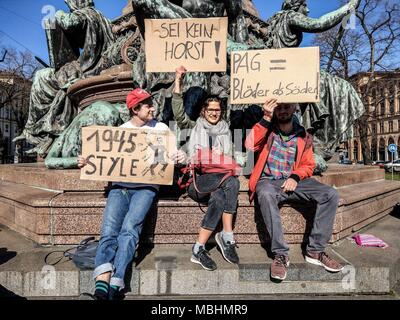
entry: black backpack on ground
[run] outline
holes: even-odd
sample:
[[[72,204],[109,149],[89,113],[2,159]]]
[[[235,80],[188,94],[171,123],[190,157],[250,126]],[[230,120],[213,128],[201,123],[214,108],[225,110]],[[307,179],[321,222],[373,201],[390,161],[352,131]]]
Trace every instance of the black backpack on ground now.
[[[79,245],[75,247],[69,249],[65,251],[53,251],[46,255],[45,260],[46,265],[55,265],[61,261],[65,257],[66,257],[73,261],[77,268],[81,270],[94,270],[95,266],[95,260],[96,252],[98,247],[99,241],[94,239],[96,237],[90,237],[81,241]],[[63,256],[60,259],[53,263],[50,263],[47,261],[49,256],[56,252],[62,252]]]

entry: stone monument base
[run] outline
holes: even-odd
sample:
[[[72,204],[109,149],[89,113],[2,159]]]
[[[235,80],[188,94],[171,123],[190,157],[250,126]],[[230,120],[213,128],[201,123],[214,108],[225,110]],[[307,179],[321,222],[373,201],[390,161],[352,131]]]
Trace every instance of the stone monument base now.
[[[106,183],[79,180],[80,170],[47,170],[42,163],[34,164],[0,165],[0,223],[40,244],[60,245],[65,244],[76,244],[88,236],[98,236],[101,224],[102,214],[106,201],[105,195]],[[335,222],[332,243],[389,214],[400,198],[400,181],[386,181],[384,171],[378,167],[358,166],[330,165],[330,169],[322,177],[316,177],[319,181],[336,187],[340,193],[341,199]],[[196,239],[198,231],[205,209],[183,195],[175,199],[162,192],[158,205],[149,215],[143,231],[143,241],[148,242],[169,244],[182,243],[193,243]],[[238,212],[235,224],[235,233],[238,243],[262,243],[267,241],[266,229],[259,212],[248,200],[247,191],[248,179],[241,177],[241,188]],[[286,240],[290,243],[302,243],[306,239],[305,235],[310,229],[315,208],[311,206],[285,205],[281,210]],[[169,186],[166,190],[172,190]]]

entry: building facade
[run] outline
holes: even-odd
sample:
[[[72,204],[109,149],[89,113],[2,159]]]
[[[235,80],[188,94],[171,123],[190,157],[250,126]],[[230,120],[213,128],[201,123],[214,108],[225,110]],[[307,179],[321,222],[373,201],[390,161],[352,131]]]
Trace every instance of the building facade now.
[[[371,92],[363,100],[368,118],[368,134],[367,138],[371,149],[371,159],[374,161],[391,161],[391,154],[388,150],[388,145],[395,144],[399,147],[393,158],[398,159],[400,155],[400,70],[389,72],[377,72],[371,84]],[[345,157],[355,162],[363,161],[361,142],[358,130],[355,128],[355,136],[344,144]],[[357,86],[360,92],[368,82],[369,76],[368,72],[354,75],[353,79]]]
[[[25,155],[23,152],[33,147],[24,141],[18,144],[18,147],[13,141],[21,132],[27,118],[29,107],[29,98],[31,83],[11,73],[4,72],[0,72],[0,162],[2,163],[31,162],[33,158]],[[15,150],[19,148],[23,150]]]

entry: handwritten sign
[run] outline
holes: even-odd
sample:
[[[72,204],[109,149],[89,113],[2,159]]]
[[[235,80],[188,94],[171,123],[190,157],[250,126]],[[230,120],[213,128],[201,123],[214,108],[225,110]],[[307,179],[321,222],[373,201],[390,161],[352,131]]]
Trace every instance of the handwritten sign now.
[[[170,158],[172,154],[176,149],[174,135],[168,130],[134,129],[100,126],[82,127],[82,156],[87,159],[88,164],[81,169],[81,179],[86,180],[126,182],[166,185],[172,185],[174,168],[174,162]]]
[[[282,103],[290,103],[319,102],[320,90],[320,64],[319,47],[310,47],[306,48],[299,48],[264,50],[236,51],[231,53],[231,104],[257,104],[264,103],[267,97],[273,97]]]
[[[228,21],[226,16],[222,18],[176,19],[145,19],[145,32],[146,72],[175,72],[175,69],[183,65],[189,71],[210,72],[215,71],[226,72],[227,60],[227,39]]]

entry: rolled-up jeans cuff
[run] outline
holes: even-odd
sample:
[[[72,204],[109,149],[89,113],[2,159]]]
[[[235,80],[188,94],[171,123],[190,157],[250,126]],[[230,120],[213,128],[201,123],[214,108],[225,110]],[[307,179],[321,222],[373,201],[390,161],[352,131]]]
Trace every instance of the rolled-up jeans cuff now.
[[[93,278],[95,279],[100,275],[104,273],[111,272],[112,272],[114,268],[112,264],[110,263],[105,263],[101,265],[97,266],[93,272]]]
[[[236,210],[224,210],[224,213],[232,214],[232,215],[236,214]]]
[[[202,228],[209,231],[213,231],[217,228],[215,227],[210,227],[204,224],[202,224],[201,227]]]
[[[110,281],[110,285],[113,286],[118,286],[120,290],[124,289],[125,285],[124,280],[119,278],[112,277]]]

